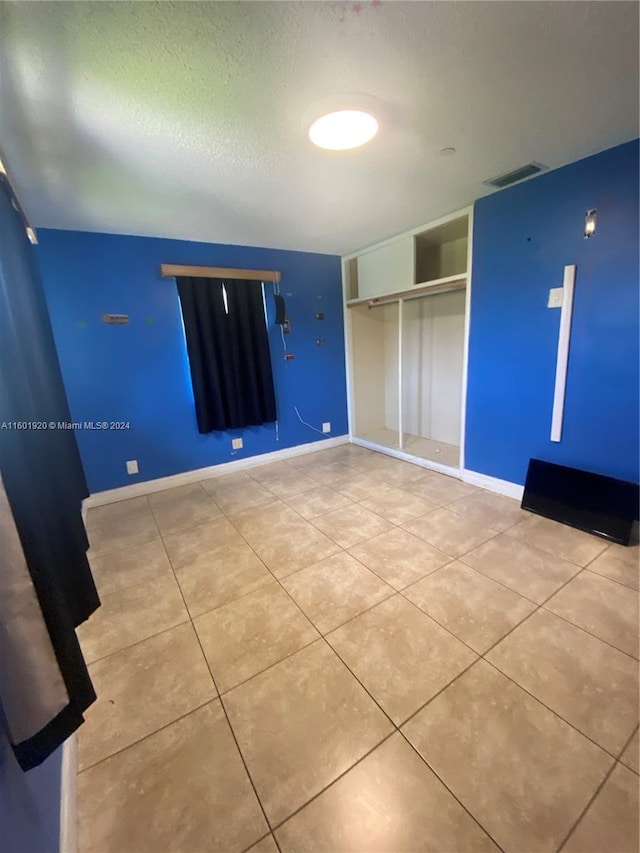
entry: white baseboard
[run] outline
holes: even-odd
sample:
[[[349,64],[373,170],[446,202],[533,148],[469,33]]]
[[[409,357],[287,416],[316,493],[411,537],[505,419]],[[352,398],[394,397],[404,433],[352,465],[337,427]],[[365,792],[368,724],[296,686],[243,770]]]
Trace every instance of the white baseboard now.
[[[74,733],[64,742],[63,747],[61,775],[60,829],[59,846],[60,853],[76,853],[77,849],[76,822],[76,788],[77,766],[77,740]]]
[[[246,458],[235,460],[204,468],[184,472],[166,477],[135,483],[130,485],[91,494],[83,503],[83,513],[86,513],[86,509],[156,492],[182,485],[190,484],[205,479],[220,476],[266,464],[316,452],[339,446],[349,442],[348,434]]]
[[[460,479],[461,474],[460,469],[427,460],[421,457],[417,457],[399,449],[391,448],[354,436],[352,436],[350,440],[353,444],[382,453],[387,455],[445,475]]]
[[[469,470],[465,469],[462,473],[461,479],[465,482],[479,487],[508,497],[517,499],[521,501],[524,493],[524,486]]]

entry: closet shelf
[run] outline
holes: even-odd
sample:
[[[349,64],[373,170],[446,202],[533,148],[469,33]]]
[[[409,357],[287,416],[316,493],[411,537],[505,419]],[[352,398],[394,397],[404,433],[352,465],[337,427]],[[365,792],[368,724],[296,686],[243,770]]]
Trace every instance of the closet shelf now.
[[[391,302],[420,296],[430,292],[438,293],[461,288],[466,286],[467,277],[466,273],[448,276],[423,282],[413,285],[410,289],[382,294],[379,296],[372,296],[347,300],[345,305],[348,307],[367,304],[372,305],[383,304],[387,302]]]

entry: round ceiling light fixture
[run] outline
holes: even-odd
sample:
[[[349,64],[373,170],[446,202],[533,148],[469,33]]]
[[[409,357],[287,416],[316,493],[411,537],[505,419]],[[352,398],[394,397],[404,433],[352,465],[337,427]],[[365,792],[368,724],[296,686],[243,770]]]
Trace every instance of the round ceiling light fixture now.
[[[356,109],[341,109],[326,114],[315,120],[309,128],[309,138],[317,146],[329,150],[347,150],[362,146],[375,137],[379,127],[378,121],[371,113]]]

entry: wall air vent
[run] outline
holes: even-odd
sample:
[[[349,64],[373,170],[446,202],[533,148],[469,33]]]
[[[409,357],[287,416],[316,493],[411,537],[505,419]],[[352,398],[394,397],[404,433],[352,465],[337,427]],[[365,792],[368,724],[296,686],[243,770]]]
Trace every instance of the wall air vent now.
[[[540,163],[532,162],[512,171],[483,182],[483,184],[489,186],[501,189],[515,183],[523,180],[546,170],[548,167]]]

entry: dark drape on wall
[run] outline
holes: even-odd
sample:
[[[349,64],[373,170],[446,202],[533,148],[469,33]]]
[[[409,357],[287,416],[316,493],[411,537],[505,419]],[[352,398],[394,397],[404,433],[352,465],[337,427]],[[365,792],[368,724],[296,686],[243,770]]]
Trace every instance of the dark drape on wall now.
[[[71,421],[48,313],[34,255],[5,183],[0,180],[0,473],[29,575],[53,652],[54,668],[43,659],[35,662],[42,687],[33,690],[33,672],[20,671],[27,659],[12,636],[15,656],[2,652],[2,683],[12,685],[12,708],[17,696],[26,703],[20,721],[8,718],[7,703],[0,697],[4,709],[5,725],[20,765],[26,770],[40,763],[81,724],[83,711],[96,699],[74,629],[100,605],[87,560],[88,543],[81,515],[81,503],[88,491],[73,430],[61,426]],[[13,626],[20,626],[22,644],[28,643],[33,622],[20,622],[19,608],[12,620],[4,612],[3,633],[10,634]],[[33,708],[33,704],[49,702],[51,684],[61,677],[67,695],[62,707],[52,701],[51,708]],[[2,589],[6,572],[0,573],[0,596],[5,602],[15,598],[15,588]],[[24,716],[39,720],[37,730],[24,731]],[[15,685],[30,684],[29,696],[20,694]]]
[[[178,290],[183,316],[199,433],[206,433],[274,422],[276,418],[275,396],[261,282],[237,280],[225,282],[219,279],[193,278],[177,278]]]

